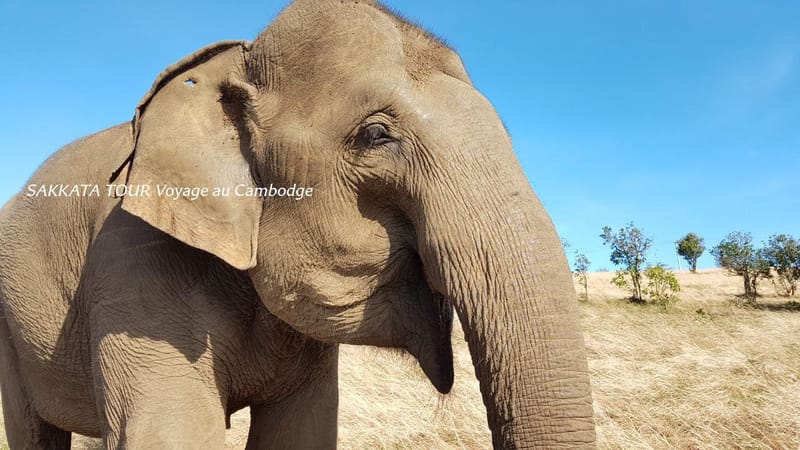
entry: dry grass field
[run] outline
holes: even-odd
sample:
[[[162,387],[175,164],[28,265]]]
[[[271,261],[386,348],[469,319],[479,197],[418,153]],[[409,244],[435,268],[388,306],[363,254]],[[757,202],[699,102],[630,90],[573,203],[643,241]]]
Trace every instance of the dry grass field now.
[[[590,273],[590,300],[581,305],[593,386],[599,446],[605,449],[800,449],[800,307],[776,296],[768,281],[763,284],[758,308],[736,305],[742,281],[716,269],[693,274],[682,272],[677,275],[683,287],[681,302],[666,312],[656,307],[631,304],[623,300],[625,293],[610,285],[611,273]],[[482,404],[466,347],[459,329],[454,336],[456,355],[456,385],[449,396],[438,395],[409,357],[394,352],[344,346],[341,359],[340,449],[384,448],[391,449],[488,448],[490,441]],[[248,415],[245,410],[234,417],[225,448],[244,448]],[[100,448],[96,441],[80,438],[75,440],[74,448]]]

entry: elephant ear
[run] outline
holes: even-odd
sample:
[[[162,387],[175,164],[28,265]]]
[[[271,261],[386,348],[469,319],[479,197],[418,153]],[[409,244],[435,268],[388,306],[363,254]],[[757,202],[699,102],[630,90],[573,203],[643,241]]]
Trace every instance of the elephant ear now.
[[[128,182],[131,186],[150,185],[150,196],[127,196],[123,199],[122,208],[160,230],[189,245],[213,254],[237,269],[245,270],[255,265],[258,226],[261,212],[261,200],[257,197],[239,197],[235,195],[236,185],[255,186],[246,154],[249,141],[239,118],[229,112],[242,109],[241,99],[238,105],[223,102],[223,91],[231,78],[244,74],[244,60],[248,43],[228,41],[211,45],[187,57],[163,71],[137,107],[133,128],[134,149],[128,161]],[[194,200],[189,196],[171,197],[159,194],[158,189],[166,186],[177,188],[208,188],[207,194]],[[230,193],[223,196],[225,187]]]

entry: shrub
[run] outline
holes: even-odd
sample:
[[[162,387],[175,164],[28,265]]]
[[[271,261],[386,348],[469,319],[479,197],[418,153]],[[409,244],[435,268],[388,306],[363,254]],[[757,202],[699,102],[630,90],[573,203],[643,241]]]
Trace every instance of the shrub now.
[[[743,276],[745,295],[751,302],[758,296],[757,287],[759,279],[770,277],[770,267],[763,255],[763,251],[755,248],[752,244],[752,238],[751,234],[736,231],[729,234],[716,246],[711,251],[719,266],[727,269],[732,273]]]
[[[764,249],[764,257],[769,265],[776,270],[777,276],[773,278],[773,282],[779,295],[790,297],[794,296],[797,291],[798,280],[800,280],[800,242],[793,237],[785,234],[779,234],[770,236],[770,237]]]
[[[682,238],[676,241],[677,254],[686,260],[690,267],[692,273],[696,273],[698,258],[705,252],[704,239],[693,233],[689,233]]]
[[[603,240],[604,245],[609,245],[612,251],[610,259],[613,264],[622,267],[611,282],[619,287],[630,289],[633,301],[643,301],[641,281],[641,272],[646,259],[646,254],[652,244],[652,239],[645,236],[641,230],[637,228],[631,222],[614,234],[609,226],[605,226],[600,236]]]
[[[584,291],[583,299],[588,301],[588,279],[587,274],[590,262],[586,255],[577,251],[575,252],[574,267],[574,274],[577,278],[580,285],[583,287]]]
[[[644,274],[647,279],[647,285],[643,291],[650,299],[654,303],[665,308],[675,303],[679,300],[677,294],[680,290],[680,286],[678,281],[673,272],[669,271],[663,264],[648,267],[645,271]]]

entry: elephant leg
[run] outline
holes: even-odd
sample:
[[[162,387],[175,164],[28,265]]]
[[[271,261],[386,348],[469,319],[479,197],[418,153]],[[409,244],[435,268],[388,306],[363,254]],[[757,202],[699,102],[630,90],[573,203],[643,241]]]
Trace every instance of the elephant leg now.
[[[313,369],[320,375],[288,397],[274,404],[251,406],[251,421],[246,450],[282,449],[335,449],[337,440],[338,382],[338,348],[332,348],[330,358],[325,361],[321,367]]]
[[[101,387],[97,397],[104,421],[103,438],[106,449],[218,449],[224,447],[225,421],[224,406],[214,382],[201,375],[203,371],[194,366],[178,351],[165,343],[147,340],[140,342],[124,335],[103,338],[100,344],[96,385]]]
[[[5,319],[0,316],[0,389],[2,393],[2,403],[6,437],[10,449],[32,449],[69,450],[71,443],[71,433],[50,425],[39,417],[30,398],[27,394],[20,375],[19,363]]]

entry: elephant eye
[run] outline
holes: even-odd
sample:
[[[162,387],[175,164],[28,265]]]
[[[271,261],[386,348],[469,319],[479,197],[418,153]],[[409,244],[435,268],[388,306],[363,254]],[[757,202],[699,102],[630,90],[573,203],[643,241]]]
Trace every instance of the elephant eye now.
[[[387,128],[383,124],[373,123],[363,128],[361,133],[360,140],[364,147],[377,147],[388,143],[394,140],[390,135]]]

